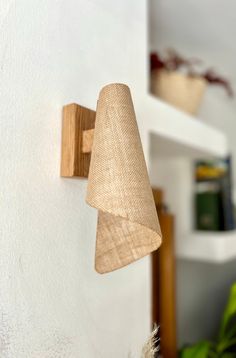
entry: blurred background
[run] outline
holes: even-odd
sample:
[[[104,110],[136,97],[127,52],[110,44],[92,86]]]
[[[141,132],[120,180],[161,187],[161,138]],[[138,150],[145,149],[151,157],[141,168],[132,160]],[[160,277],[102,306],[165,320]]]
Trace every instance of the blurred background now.
[[[160,184],[166,198],[165,202],[175,217],[176,292],[177,340],[179,347],[204,340],[214,340],[218,335],[220,324],[231,286],[236,280],[235,184],[236,176],[236,151],[235,132],[236,128],[235,115],[236,108],[235,93],[236,78],[234,60],[236,50],[233,39],[235,31],[235,1],[201,1],[149,0],[148,42],[150,57],[150,78],[149,89],[153,96],[169,105],[168,109],[176,108],[191,117],[183,117],[186,122],[181,122],[176,111],[171,113],[174,122],[182,127],[182,148],[178,137],[173,149],[162,146],[153,136],[150,154],[152,158],[151,174],[152,182]],[[200,136],[197,148],[190,154],[191,148],[183,148],[192,130]],[[195,351],[191,354],[188,356],[206,357],[211,355]],[[203,126],[201,134],[193,124],[192,119]],[[160,262],[170,255],[171,247],[167,248],[163,258],[159,258]],[[163,157],[159,158],[156,152],[163,150]],[[167,357],[174,354],[165,349]],[[232,357],[236,356],[235,350],[232,346]],[[163,321],[168,322],[168,315],[163,317]],[[214,150],[209,146],[215,140]],[[166,285],[172,277],[167,275]],[[197,150],[203,151],[201,156]]]

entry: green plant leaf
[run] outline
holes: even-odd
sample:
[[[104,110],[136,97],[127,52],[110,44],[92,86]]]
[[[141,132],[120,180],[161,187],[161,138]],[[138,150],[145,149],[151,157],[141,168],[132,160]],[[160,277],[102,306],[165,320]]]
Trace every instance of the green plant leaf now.
[[[181,351],[180,357],[183,358],[208,358],[209,353],[211,348],[211,343],[207,341],[202,341],[190,347],[183,348]]]
[[[224,353],[219,357],[224,358],[235,358],[235,353]]]
[[[217,346],[217,352],[219,352],[220,353],[225,351],[234,346],[235,348],[236,344],[236,338],[233,339],[223,340],[218,343]]]
[[[236,323],[235,325],[228,327],[227,326],[227,330],[224,335],[224,339],[228,340],[229,339],[236,337]]]
[[[221,323],[220,330],[219,338],[222,339],[226,333],[226,330],[229,323],[231,319],[235,314],[236,316],[236,283],[234,283],[231,288],[230,293],[227,304],[224,311],[223,316]]]

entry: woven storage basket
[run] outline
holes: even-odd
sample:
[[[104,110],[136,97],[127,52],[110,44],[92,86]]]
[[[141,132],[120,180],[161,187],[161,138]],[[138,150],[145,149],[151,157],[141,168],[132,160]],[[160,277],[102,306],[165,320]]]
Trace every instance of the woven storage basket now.
[[[153,70],[151,76],[151,92],[156,96],[176,107],[188,113],[195,115],[199,108],[206,87],[206,83],[205,79],[198,77],[193,77],[179,73],[179,72],[163,70]]]

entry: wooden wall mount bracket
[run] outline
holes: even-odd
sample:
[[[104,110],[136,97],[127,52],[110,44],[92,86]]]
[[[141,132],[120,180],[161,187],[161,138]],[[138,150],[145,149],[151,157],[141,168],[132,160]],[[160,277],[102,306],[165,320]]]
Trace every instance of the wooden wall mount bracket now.
[[[94,130],[96,112],[77,104],[70,104],[63,107],[62,141],[61,162],[61,177],[81,177],[86,178],[88,177]]]

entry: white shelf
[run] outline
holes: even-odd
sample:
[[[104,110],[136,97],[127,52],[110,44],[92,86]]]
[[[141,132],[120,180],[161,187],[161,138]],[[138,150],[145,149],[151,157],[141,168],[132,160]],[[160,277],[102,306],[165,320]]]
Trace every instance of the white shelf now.
[[[178,258],[194,260],[203,261],[213,263],[223,263],[231,260],[236,258],[236,231],[218,232],[213,232],[197,231],[193,233],[181,240],[177,246],[177,256]]]
[[[176,247],[177,257],[185,259],[217,263],[222,263],[236,258],[236,231],[220,232],[191,232],[192,210],[191,202],[193,193],[192,159],[208,157],[225,157],[228,153],[228,146],[227,139],[224,133],[200,120],[189,115],[150,95],[146,95],[138,101],[134,103],[141,134],[149,140],[144,142],[148,160],[150,178],[153,185],[157,185],[164,189],[167,201],[173,213],[176,213],[177,218],[176,229],[177,233],[189,233],[186,235],[177,235],[176,240]],[[168,157],[174,158],[174,160],[168,161],[162,159]],[[176,160],[177,156],[181,160]]]
[[[154,155],[161,156],[182,156],[192,158],[211,156],[223,157],[228,154],[228,149],[226,137],[223,132],[212,127],[200,120],[193,117],[150,95],[145,95],[140,101],[134,102],[141,131],[149,132],[151,144],[151,150]]]

